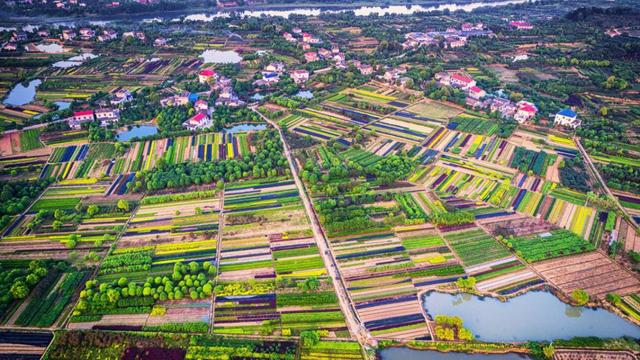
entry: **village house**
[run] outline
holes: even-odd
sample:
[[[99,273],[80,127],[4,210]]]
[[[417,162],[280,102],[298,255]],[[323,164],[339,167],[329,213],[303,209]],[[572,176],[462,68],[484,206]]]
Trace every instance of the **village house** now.
[[[241,106],[245,103],[240,100],[231,87],[223,87],[217,99],[216,100],[215,105],[218,106],[225,105],[231,107],[237,107]]]
[[[473,99],[477,100],[481,99],[486,96],[486,92],[482,89],[477,86],[473,86],[469,88],[468,92],[468,96],[472,98]]]
[[[210,69],[204,69],[199,72],[198,77],[200,83],[209,83],[217,78],[217,76],[216,72]]]
[[[17,50],[17,46],[16,44],[12,42],[7,42],[9,43],[5,43],[2,49],[5,51],[15,51]]]
[[[533,29],[533,25],[528,22],[524,21],[511,21],[509,24],[510,26],[519,30],[529,30]]]
[[[211,119],[204,112],[200,112],[185,121],[182,125],[187,129],[193,131],[206,128],[212,125]]]
[[[144,33],[145,32],[137,31],[133,31],[128,32],[124,32],[122,35],[123,39],[130,38],[136,38],[141,41],[145,41],[146,37]]]
[[[335,55],[339,54],[340,52],[340,50],[338,46],[339,45],[333,44],[331,48],[331,52]]]
[[[285,32],[283,35],[284,39],[288,41],[293,43],[297,42],[297,40],[291,33]]]
[[[153,45],[155,47],[165,47],[167,44],[167,39],[163,37],[159,37],[155,39]]]
[[[28,36],[26,32],[22,31],[18,32],[13,32],[12,36],[11,37],[11,41],[14,42],[26,41],[28,38]]]
[[[371,65],[367,64],[360,64],[356,65],[356,66],[358,70],[359,70],[361,74],[367,76],[373,74],[373,68]]]
[[[80,129],[82,124],[88,122],[90,122],[94,120],[94,114],[93,110],[83,110],[85,111],[80,111],[74,112],[72,117],[68,118],[68,122],[69,126],[73,129]]]
[[[80,28],[79,30],[79,34],[81,39],[87,41],[85,40],[90,40],[94,38],[95,36],[95,32],[93,29],[89,28]]]
[[[188,93],[184,93],[179,95],[174,95],[160,100],[160,103],[162,107],[176,106],[183,106],[189,104],[189,95]]]
[[[318,55],[324,60],[326,60],[332,57],[332,53],[328,50],[323,48],[320,48],[318,51]]]
[[[399,79],[402,74],[406,73],[406,69],[402,68],[396,68],[388,70],[384,73],[383,78],[384,80],[390,83],[394,83]]]
[[[306,63],[307,62],[313,62],[319,60],[318,55],[316,52],[306,52],[304,55]]]
[[[470,77],[466,76],[457,73],[451,76],[449,81],[451,85],[451,86],[466,90],[474,86],[476,86],[476,82],[472,79]]]
[[[112,96],[110,101],[111,105],[117,106],[127,102],[131,101],[133,98],[131,94],[128,90],[120,88],[115,90],[112,94]]]
[[[333,61],[340,63],[345,61],[345,55],[342,53],[338,53],[333,56]]]
[[[50,36],[50,34],[48,30],[38,30],[37,34],[42,38],[46,38]]]
[[[106,108],[95,109],[95,118],[99,121],[101,126],[105,127],[111,124],[117,123],[120,118],[119,110],[116,109]]]
[[[297,35],[301,35],[302,33],[302,29],[298,28],[299,27],[294,27],[292,30],[293,33]]]
[[[194,110],[195,108],[196,112],[207,112],[209,108],[208,103],[206,100],[200,99],[201,100],[197,100],[194,105]]]
[[[464,37],[452,36],[445,38],[445,41],[449,48],[457,48],[465,46],[468,40]]]
[[[76,37],[76,33],[71,29],[64,29],[62,32],[62,39],[66,41],[72,40]]]
[[[297,70],[293,70],[291,73],[291,77],[294,81],[297,84],[306,83],[309,79],[309,72],[306,70],[301,69]]]
[[[517,110],[513,117],[516,121],[522,124],[532,119],[536,115],[538,110],[535,104],[525,101],[520,101],[516,104]]]
[[[270,72],[283,73],[285,70],[285,65],[283,62],[277,61],[278,62],[273,62],[268,65],[265,67],[265,71]]]
[[[117,32],[111,29],[106,29],[97,37],[98,41],[103,42],[104,42],[117,39]]]
[[[567,108],[559,112],[555,115],[554,122],[555,124],[575,129],[581,125],[581,120],[577,118],[577,113],[572,110]]]
[[[317,44],[321,42],[321,40],[313,35],[308,33],[304,33],[303,32],[302,37],[303,42],[310,44]]]

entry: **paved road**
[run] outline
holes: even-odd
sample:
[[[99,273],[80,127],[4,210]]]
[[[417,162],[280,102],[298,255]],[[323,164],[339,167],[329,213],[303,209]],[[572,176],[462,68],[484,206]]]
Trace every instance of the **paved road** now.
[[[288,160],[294,181],[298,189],[306,211],[310,220],[315,240],[320,251],[329,274],[334,281],[333,282],[342,310],[345,315],[347,324],[351,333],[360,343],[364,347],[374,346],[376,342],[366,330],[360,320],[347,291],[345,284],[338,270],[337,264],[323,230],[320,225],[311,201],[299,176],[297,168],[281,128],[274,122],[263,115],[253,106],[251,109],[278,130],[284,149],[284,153]]]

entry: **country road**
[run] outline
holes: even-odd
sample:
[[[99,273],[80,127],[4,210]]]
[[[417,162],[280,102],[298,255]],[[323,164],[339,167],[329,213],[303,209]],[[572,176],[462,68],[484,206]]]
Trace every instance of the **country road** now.
[[[296,164],[292,156],[284,135],[281,129],[277,124],[260,113],[255,107],[251,107],[252,110],[277,130],[283,143],[284,153],[288,160],[294,181],[298,189],[306,211],[311,223],[315,241],[319,249],[328,272],[332,279],[343,312],[350,332],[358,341],[365,348],[376,345],[376,342],[366,330],[359,318],[356,310],[350,298],[345,284],[338,269],[336,261],[323,230],[319,223],[317,216],[309,196],[299,176]]]
[[[605,180],[604,180],[587,152],[582,145],[578,137],[574,137],[574,140],[587,165],[587,167],[592,176],[598,181],[605,192],[615,203],[617,206],[628,219],[632,219],[630,215],[627,211],[620,203],[618,199],[611,191],[608,187]],[[639,229],[635,221],[630,220],[628,223],[637,230]]]

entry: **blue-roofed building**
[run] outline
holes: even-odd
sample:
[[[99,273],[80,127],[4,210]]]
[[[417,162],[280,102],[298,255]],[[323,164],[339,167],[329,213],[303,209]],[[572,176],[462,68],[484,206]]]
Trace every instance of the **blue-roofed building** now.
[[[188,97],[190,102],[193,103],[195,103],[198,99],[198,94],[194,93],[189,93]]]
[[[569,127],[574,129],[581,125],[581,120],[577,118],[577,113],[571,109],[567,108],[559,112],[555,116],[554,123],[562,126]]]

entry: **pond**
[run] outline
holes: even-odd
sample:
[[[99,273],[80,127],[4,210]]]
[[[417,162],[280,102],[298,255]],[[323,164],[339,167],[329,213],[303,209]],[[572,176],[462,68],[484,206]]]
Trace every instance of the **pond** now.
[[[476,354],[454,353],[455,352],[448,353],[426,350],[415,350],[407,348],[388,348],[379,352],[380,358],[383,360],[451,360],[516,360],[529,359],[529,357],[523,355],[511,353],[512,354]]]
[[[513,298],[506,302],[502,302],[497,299],[466,294],[451,294],[436,292],[426,293],[423,299],[423,305],[431,317],[438,315],[458,316],[463,319],[465,327],[471,330],[478,339],[484,341],[511,342],[516,341],[551,341],[557,339],[568,339],[581,336],[594,336],[606,338],[627,336],[640,337],[640,327],[633,324],[606,310],[571,306],[564,303],[551,293],[543,291],[534,291]]]
[[[63,101],[55,101],[57,102],[53,102],[58,106],[58,110],[65,110],[69,108],[71,106],[71,102]]]
[[[82,65],[86,60],[97,58],[99,56],[92,54],[88,53],[84,53],[79,55],[70,58],[66,60],[59,61],[53,64],[52,66],[58,68],[68,68]]]
[[[205,51],[199,56],[203,58],[205,63],[226,64],[238,63],[243,59],[237,52],[232,50],[227,51],[223,51],[212,49],[210,49]]]
[[[236,133],[252,131],[257,131],[266,129],[267,126],[264,124],[240,124],[227,128],[226,127],[223,131],[226,133],[232,133],[230,134]]]
[[[43,81],[36,79],[29,82],[27,86],[25,86],[21,83],[16,84],[11,90],[6,98],[3,103],[6,105],[19,106],[27,104],[34,100],[36,93],[36,89]]]
[[[313,94],[312,91],[308,90],[302,90],[304,91],[299,91],[299,92],[293,95],[293,97],[296,97],[304,99],[311,99],[313,98]]]
[[[62,45],[55,43],[51,43],[47,44],[39,44],[35,46],[38,50],[45,53],[49,53],[53,54],[58,53],[63,53],[64,49]]]
[[[157,126],[153,125],[140,125],[138,126],[134,126],[130,129],[118,133],[117,138],[118,141],[128,141],[135,137],[140,138],[157,134],[158,130]]]

